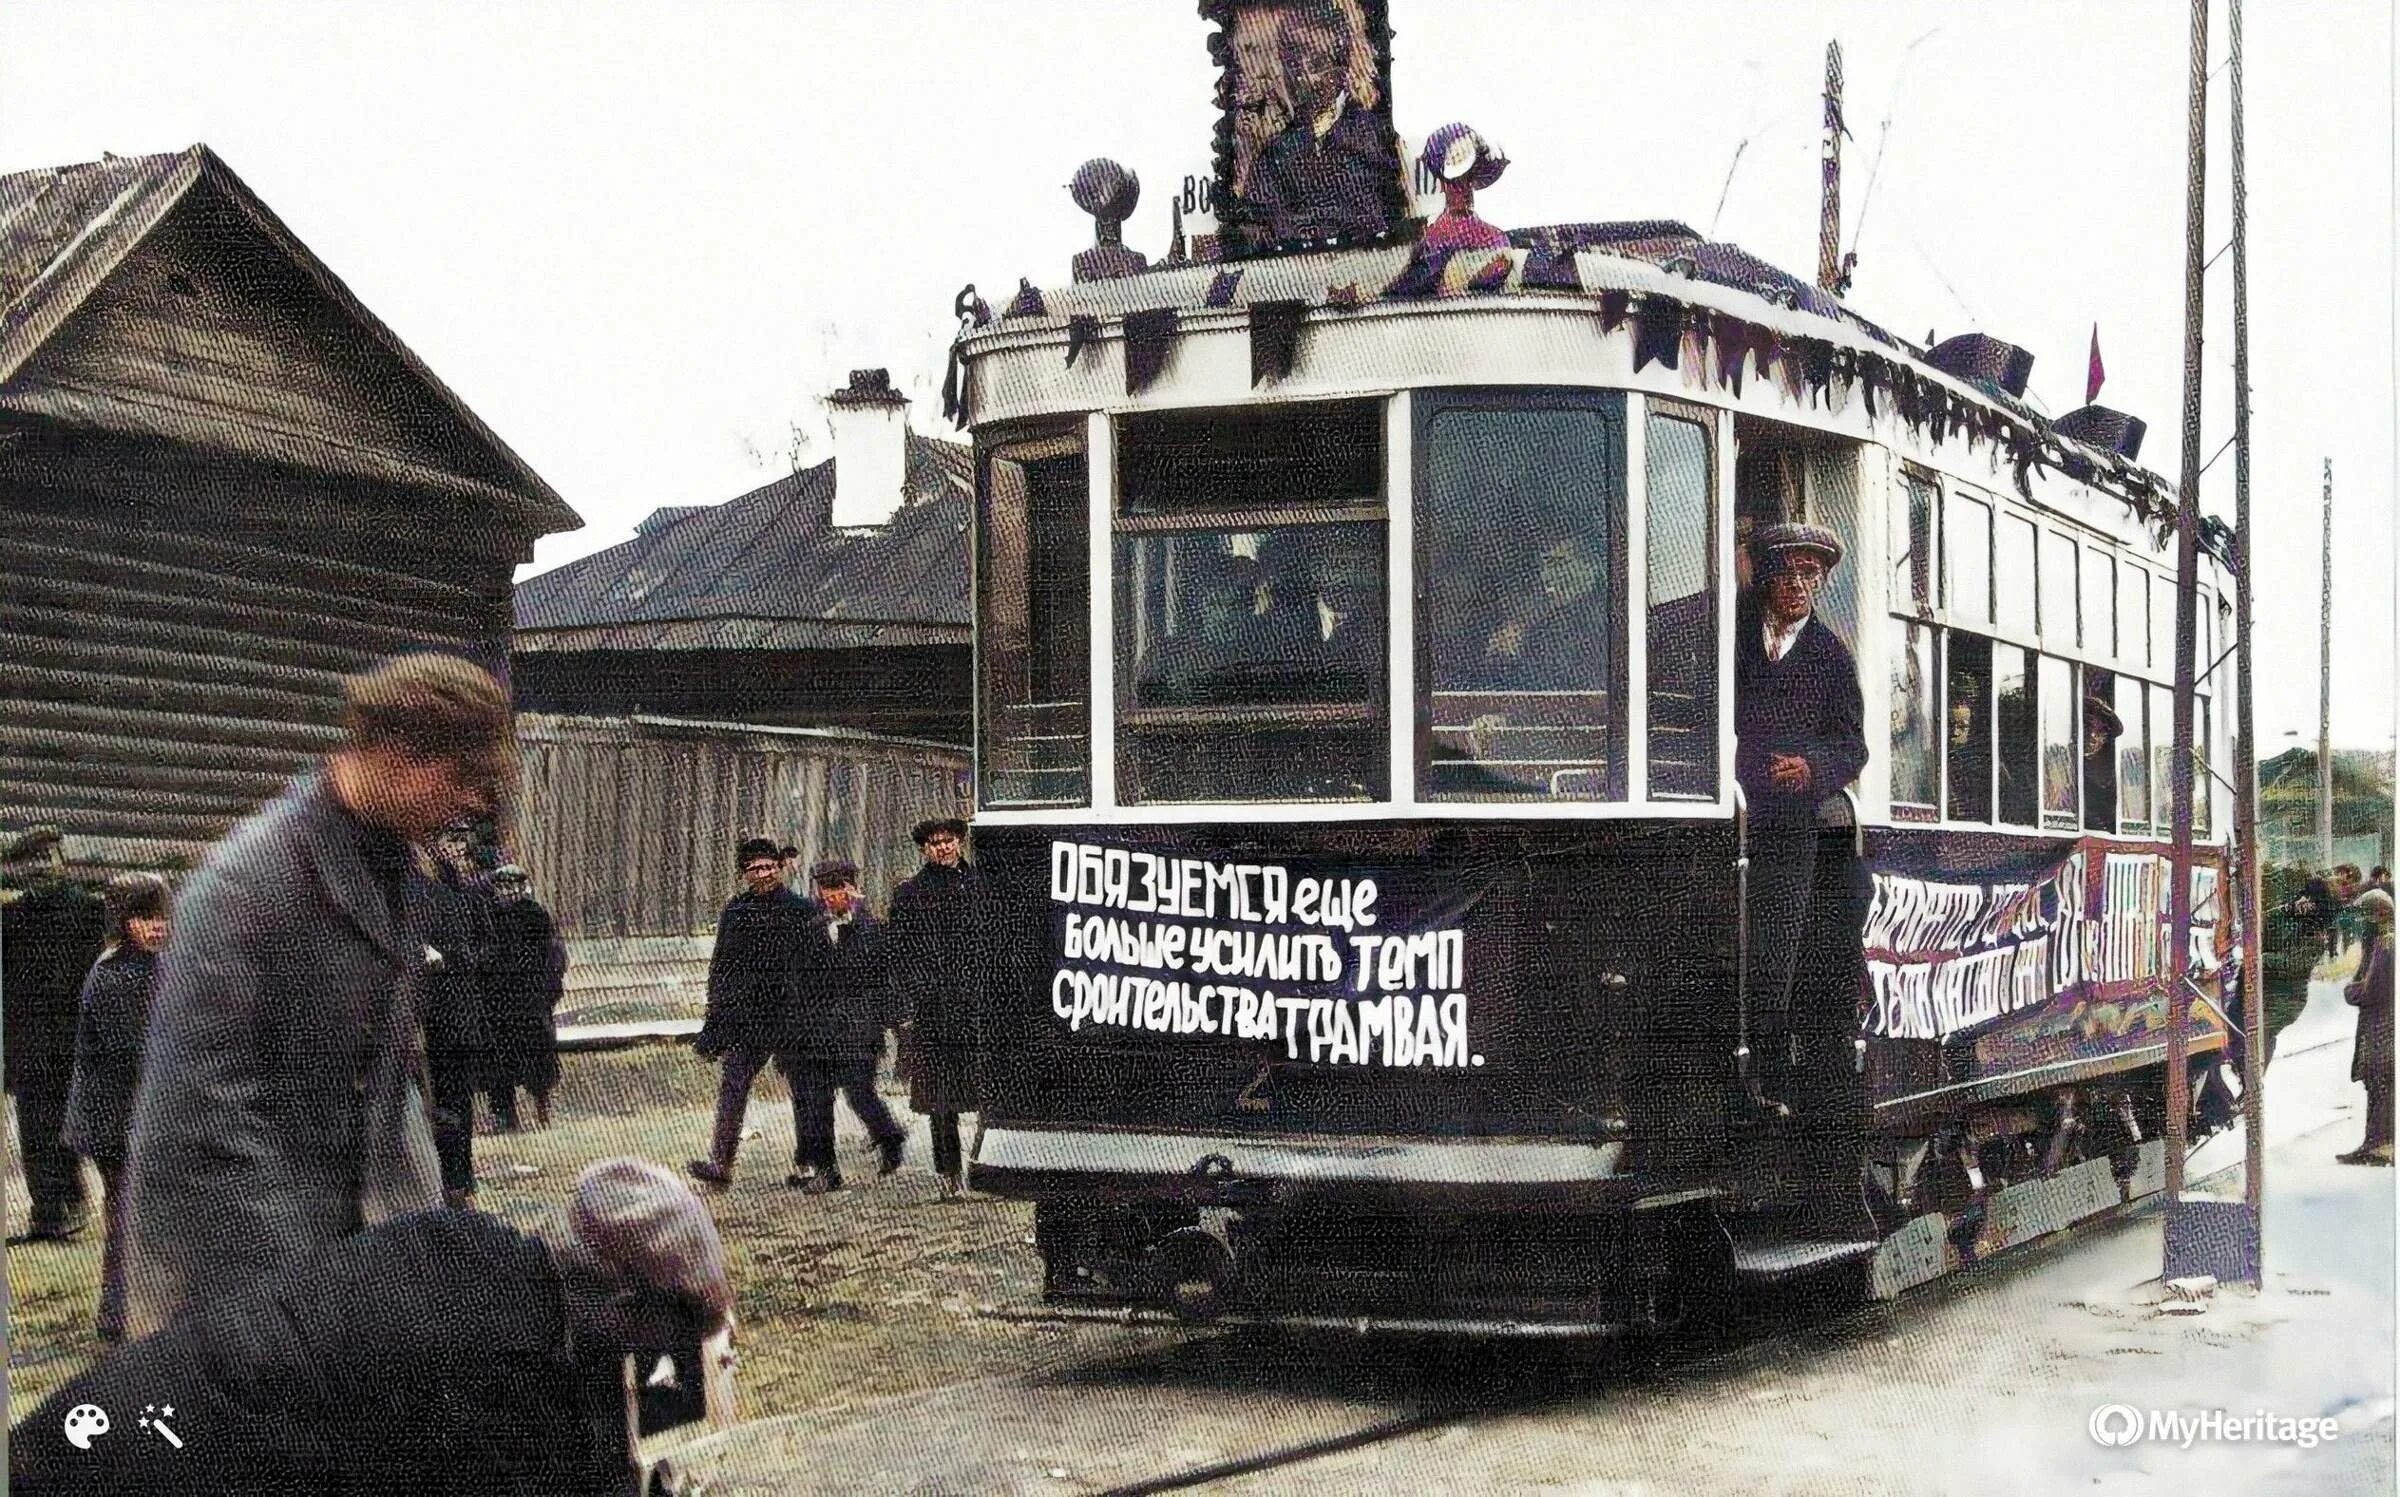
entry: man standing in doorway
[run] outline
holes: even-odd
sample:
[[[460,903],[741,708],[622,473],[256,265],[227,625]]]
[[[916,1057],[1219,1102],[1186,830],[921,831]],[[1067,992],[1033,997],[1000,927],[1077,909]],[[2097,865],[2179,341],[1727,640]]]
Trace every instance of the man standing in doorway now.
[[[779,845],[771,839],[752,837],[739,844],[736,860],[745,889],[727,904],[718,925],[709,974],[706,1017],[693,1046],[700,1057],[723,1062],[709,1157],[687,1164],[693,1177],[717,1185],[730,1184],[751,1088],[781,1039],[789,1005],[791,971],[802,934],[814,913],[813,905],[786,887]]]
[[[912,834],[925,859],[921,869],[895,889],[889,925],[890,983],[899,1011],[907,1016],[902,1042],[909,1059],[912,1110],[930,1117],[934,1167],[942,1182],[942,1199],[958,1199],[964,1190],[960,1114],[977,1109],[975,1065],[980,1011],[977,995],[980,974],[975,945],[976,880],[963,855],[964,821],[938,817],[919,823]]]
[[[1850,1069],[1847,1041],[1855,1035],[1859,922],[1865,916],[1847,828],[1820,833],[1817,810],[1854,780],[1867,761],[1862,699],[1853,658],[1841,640],[1813,614],[1818,591],[1843,554],[1839,538],[1821,526],[1788,523],[1764,527],[1753,542],[1754,587],[1738,611],[1736,634],[1736,773],[1749,805],[1749,980],[1753,1054],[1750,1099],[1768,1116],[1788,1115],[1793,1082]],[[1797,1053],[1804,1048],[1830,1051],[1805,1067]]]
[[[282,1262],[399,1214],[441,1204],[442,1194],[430,1124],[422,1023],[426,903],[413,847],[459,816],[490,812],[515,766],[509,701],[487,671],[453,656],[413,653],[344,681],[345,746],[233,831],[207,858],[178,907],[176,936],[162,957],[129,1142],[126,1265],[129,1335],[149,1335],[187,1305],[218,1303]]]
[[[38,826],[17,837],[5,850],[5,886],[0,888],[0,1015],[5,1022],[0,1058],[5,1060],[6,1090],[15,1097],[24,1175],[31,1202],[28,1241],[63,1241],[77,1235],[86,1224],[82,1174],[76,1156],[60,1140],[73,1073],[81,988],[106,941],[107,921],[101,900],[66,879],[62,836],[55,827]]]

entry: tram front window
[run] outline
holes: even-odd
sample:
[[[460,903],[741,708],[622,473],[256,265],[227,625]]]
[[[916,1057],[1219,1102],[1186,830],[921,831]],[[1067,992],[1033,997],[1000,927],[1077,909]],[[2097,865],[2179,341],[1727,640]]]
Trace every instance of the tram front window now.
[[[1430,687],[1423,704],[1421,793],[1429,799],[1616,799],[1625,795],[1622,696],[1624,611],[1621,585],[1625,478],[1622,396],[1607,393],[1479,392],[1420,397],[1419,571],[1425,605],[1418,623]],[[1689,596],[1706,600],[1704,552]],[[1714,773],[1712,758],[1696,772]]]
[[[1126,803],[1382,799],[1386,792],[1386,611],[1380,408],[1362,403],[1130,419],[1123,436],[1114,577],[1118,600],[1119,790]]]

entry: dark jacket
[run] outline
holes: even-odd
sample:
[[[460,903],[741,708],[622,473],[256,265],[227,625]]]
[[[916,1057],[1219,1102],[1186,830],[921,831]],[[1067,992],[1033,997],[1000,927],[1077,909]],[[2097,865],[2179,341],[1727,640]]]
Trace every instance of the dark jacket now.
[[[556,1086],[558,1067],[554,1015],[563,993],[565,952],[549,912],[531,896],[497,903],[492,913],[494,939],[484,966],[485,1015],[492,1046],[492,1078],[496,1084],[522,1086],[541,1093]]]
[[[1319,140],[1310,120],[1296,120],[1262,146],[1250,176],[1248,202],[1269,239],[1275,241],[1368,237],[1387,232],[1403,209],[1399,204],[1401,168],[1394,138],[1381,116],[1346,100],[1330,130]]]
[[[1761,616],[1755,604],[1746,598],[1737,613],[1735,655],[1737,774],[1754,820],[1768,824],[1801,825],[1813,823],[1816,808],[1854,780],[1867,762],[1863,704],[1854,660],[1837,636],[1819,619],[1811,617],[1780,661],[1768,661],[1763,644]],[[1810,763],[1810,789],[1797,795],[1776,788],[1768,776],[1769,753],[1798,754]]]
[[[616,1363],[580,1367],[571,1357],[559,1277],[545,1245],[479,1213],[435,1210],[401,1217],[293,1260],[147,1338],[112,1351],[55,1393],[10,1433],[10,1491],[18,1493],[503,1494],[624,1492],[627,1443]],[[86,1451],[70,1447],[61,1433],[67,1409],[89,1402],[107,1411],[112,1428]],[[180,1439],[176,1450],[138,1422],[151,1406]]]
[[[974,909],[978,876],[964,862],[955,869],[929,863],[895,889],[886,938],[892,991],[898,1011],[908,1016],[916,1044],[971,1047],[977,1035],[979,965],[975,956]]]
[[[801,934],[792,971],[792,995],[784,1040],[778,1052],[788,1071],[794,1063],[854,1061],[881,1055],[885,1030],[898,1025],[887,983],[886,927],[860,905],[835,939],[831,920],[820,912]]]
[[[162,958],[129,1141],[125,1252],[129,1335],[148,1334],[184,1305],[224,1299],[275,1266],[375,1222],[441,1201],[422,1042],[423,900],[413,887],[420,878],[406,844],[346,811],[322,776],[303,777],[216,846],[177,904],[174,936]]]
[[[61,1138],[74,1152],[114,1169],[124,1161],[143,1044],[153,997],[157,957],[127,943],[95,963],[83,986],[75,1051],[75,1066]]]
[[[816,906],[779,885],[764,896],[746,890],[728,903],[719,920],[709,973],[706,1015],[694,1049],[711,1058],[737,1048],[772,1050],[780,1040],[789,991],[789,973],[799,939]]]
[[[493,941],[491,897],[444,868],[417,885],[426,904],[425,925],[428,954],[424,988],[426,1042],[430,1063],[437,1073],[456,1071],[471,1078],[479,1074],[491,1042],[485,1025],[484,970]]]
[[[72,1072],[79,1017],[79,995],[86,976],[105,944],[107,925],[101,901],[83,888],[67,882],[46,880],[0,907],[0,1060],[4,1060],[7,1085],[13,1090],[23,1081],[64,1089]]]
[[[2390,1085],[2394,1054],[2394,994],[2393,937],[2388,933],[2378,936],[2362,960],[2356,979],[2345,989],[2345,997],[2359,1010],[2351,1074],[2352,1080],[2372,1085]]]

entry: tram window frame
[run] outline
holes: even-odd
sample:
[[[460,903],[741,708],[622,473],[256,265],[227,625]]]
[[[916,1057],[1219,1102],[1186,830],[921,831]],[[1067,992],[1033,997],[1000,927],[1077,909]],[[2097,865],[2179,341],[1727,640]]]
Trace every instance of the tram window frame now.
[[[2151,720],[2154,725],[2151,742],[2153,815],[2154,836],[2164,839],[2173,837],[2173,776],[2175,771],[2173,738],[2174,700],[2172,686],[2152,682],[2151,687]]]
[[[1891,691],[1889,759],[1892,813],[1896,819],[1930,822],[1941,818],[1947,715],[1935,705],[1948,699],[1942,693],[1941,631],[1929,621],[1900,615],[1892,619]],[[1923,795],[1904,793],[1904,769],[1914,788],[1926,791]],[[1907,674],[1909,664],[1917,667],[1912,699]]]
[[[2075,661],[2045,652],[2037,657],[2036,713],[2040,748],[2041,819],[2046,829],[2073,831],[2082,825],[2083,754],[2080,671]]]
[[[2121,658],[2117,636],[2117,595],[2119,566],[2116,556],[2098,542],[2086,542],[2080,549],[2083,568],[2081,586],[2084,645],[2084,653],[2113,660]]]
[[[1889,508],[1889,596],[1891,613],[1930,617],[1936,605],[1939,513],[1943,504],[1939,485],[1933,474],[1906,464],[1899,471],[1899,490]]]
[[[1630,477],[1627,447],[1630,403],[1624,391],[1570,387],[1420,389],[1412,398],[1412,482],[1416,578],[1413,773],[1418,801],[1425,803],[1577,804],[1622,803],[1627,799],[1630,716],[1628,660],[1628,528]],[[1600,557],[1607,659],[1598,693],[1604,696],[1603,721],[1563,725],[1566,732],[1598,732],[1600,761],[1560,761],[1548,792],[1525,787],[1443,785],[1440,780],[1499,755],[1476,752],[1465,758],[1435,758],[1442,746],[1435,716],[1437,694],[1512,696],[1514,692],[1441,687],[1437,679],[1438,633],[1445,628],[1432,580],[1457,574],[1458,560],[1440,554],[1441,495],[1436,446],[1443,418],[1460,415],[1561,414],[1596,416],[1601,424],[1601,492],[1598,513],[1605,556]],[[1721,461],[1710,426],[1710,597],[1715,598],[1715,463]],[[1471,747],[1512,728],[1503,714],[1482,713],[1469,730]],[[1570,789],[1577,774],[1597,782],[1580,792]]]
[[[1995,789],[1994,823],[2028,828],[2042,826],[2042,757],[2039,654],[2032,649],[2004,641],[1994,641],[1992,662],[1992,730]],[[2013,698],[2001,688],[2012,664],[2023,687]]]
[[[2129,664],[2146,671],[2152,668],[2150,615],[2151,573],[2128,558],[2121,558],[2119,566],[2117,638],[2119,657]]]
[[[1644,441],[1645,592],[1643,621],[1647,665],[1646,720],[1648,795],[1651,800],[1714,802],[1719,792],[1719,687],[1717,538],[1719,457],[1715,414],[1704,408],[1653,398],[1643,403]],[[1667,448],[1660,440],[1662,427],[1690,428],[1699,440],[1698,516],[1662,514],[1659,457]],[[1696,552],[1699,590],[1662,598],[1659,587],[1669,560],[1680,560],[1687,570]],[[1678,558],[1662,552],[1662,537],[1688,543],[1688,553]],[[1663,649],[1671,631],[1660,626],[1679,622],[1682,636]],[[1667,612],[1680,606],[1688,618],[1675,619]],[[1662,701],[1678,705],[1662,713]]]
[[[2117,824],[2120,836],[2154,836],[2155,819],[2150,741],[2149,683],[2132,675],[2119,675],[2115,681],[2115,708],[2125,728],[2116,748],[2118,807]],[[2128,807],[2138,786],[2139,815],[2128,815]]]
[[[1093,690],[1090,667],[1090,468],[1085,429],[1080,421],[1032,423],[999,428],[979,438],[976,451],[975,670],[977,793],[979,805],[993,809],[1080,807],[1092,804]],[[997,511],[1000,492],[995,470],[1003,463],[1025,467],[1071,460],[1080,471],[1080,480],[1062,485],[1046,525],[1033,514],[1034,496],[1030,483],[1024,495],[1025,520],[1012,530]],[[1011,593],[1021,593],[1022,642],[997,652],[993,644],[1014,634],[996,615],[1010,606]],[[1025,725],[1056,732],[1003,733],[1011,711],[1029,714],[1054,709],[1060,721]],[[1022,539],[1022,582],[1016,581],[996,548],[1014,536]],[[1080,743],[1057,763],[1033,763],[1043,742]],[[1023,675],[1021,703],[996,700],[1004,684]],[[1050,546],[1064,567],[1054,576],[1037,559]],[[1056,794],[1029,793],[1042,776],[1063,786]],[[1029,794],[1003,794],[1013,775],[1024,775]],[[1033,756],[1018,770],[998,767],[1019,751]],[[1046,665],[1052,679],[1046,684],[1032,680]],[[1036,603],[1040,591],[1053,595],[1051,608]]]
[[[2003,508],[1996,516],[1993,541],[1992,578],[1995,628],[2004,636],[2022,641],[2037,637],[2042,614],[2039,604],[2040,584],[2039,527],[2028,517]]]
[[[1985,635],[1953,630],[1944,632],[1940,645],[1943,671],[1942,780],[1943,808],[1947,820],[1988,825],[1993,821],[1995,795],[1993,641]]]
[[[1940,536],[1942,548],[1942,606],[1950,622],[1971,625],[1979,631],[1988,631],[1993,621],[1994,571],[1993,537],[1994,503],[1986,497],[1953,487],[1946,490]],[[1968,537],[1980,537],[1980,550],[1971,558],[1959,555],[1960,543]]]
[[[1384,400],[1368,399],[1137,413],[1116,418],[1117,490],[1112,510],[1110,558],[1116,601],[1113,641],[1118,801],[1121,805],[1371,803],[1389,800],[1390,593],[1391,569]],[[1257,678],[1286,662],[1246,660],[1250,676],[1221,689],[1244,700],[1143,702],[1142,656],[1151,615],[1136,573],[1152,550],[1178,567],[1177,544],[1202,537],[1223,537],[1226,555],[1254,559],[1274,538],[1347,531],[1324,555],[1307,550],[1286,559],[1284,573],[1260,566],[1254,588],[1270,605],[1258,616],[1262,632],[1280,612],[1308,616],[1322,599],[1273,601],[1272,588],[1304,567],[1371,545],[1374,559],[1373,596],[1350,611],[1380,644],[1358,694],[1321,699],[1303,694],[1310,686],[1289,672],[1262,688]],[[1278,787],[1256,770],[1269,763],[1315,774],[1306,784]],[[1325,734],[1350,741],[1356,760],[1327,752]],[[1178,598],[1164,577],[1158,585],[1171,622]],[[1260,488],[1283,491],[1261,500]]]
[[[2040,532],[2041,561],[2038,570],[2040,583],[2039,632],[2047,648],[2056,652],[2082,649],[2079,545],[2072,535],[2045,527]]]

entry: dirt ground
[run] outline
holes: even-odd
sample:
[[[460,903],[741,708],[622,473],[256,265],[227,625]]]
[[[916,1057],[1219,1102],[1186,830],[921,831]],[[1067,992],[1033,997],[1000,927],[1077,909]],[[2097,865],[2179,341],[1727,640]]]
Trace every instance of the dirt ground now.
[[[754,1093],[735,1185],[707,1195],[727,1243],[737,1293],[739,1385],[744,1415],[832,1411],[859,1402],[1052,1362],[1078,1333],[978,1319],[978,1305],[1039,1290],[1030,1207],[986,1198],[941,1203],[923,1125],[893,1096],[896,1114],[916,1127],[902,1172],[879,1180],[856,1121],[837,1105],[847,1188],[812,1198],[783,1185],[792,1149],[791,1112],[780,1078],[769,1076]],[[626,1153],[676,1168],[705,1148],[717,1072],[682,1046],[657,1045],[566,1058],[551,1130],[476,1139],[480,1207],[528,1230],[559,1210],[579,1168],[597,1158]],[[97,1295],[100,1247],[97,1220],[74,1244],[12,1247],[7,1253],[9,1394],[19,1415],[81,1369],[98,1350],[90,1331]],[[23,1232],[27,1207],[12,1134],[6,1200],[7,1231]]]

